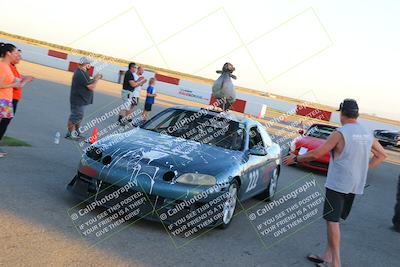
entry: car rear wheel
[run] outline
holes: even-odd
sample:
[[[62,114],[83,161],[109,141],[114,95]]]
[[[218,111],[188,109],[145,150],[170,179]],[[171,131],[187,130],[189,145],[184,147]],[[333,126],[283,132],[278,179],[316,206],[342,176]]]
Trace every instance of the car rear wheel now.
[[[222,213],[222,217],[219,226],[223,229],[227,228],[230,224],[232,220],[236,208],[237,200],[238,188],[238,184],[236,180],[234,180],[230,185],[228,189],[228,194],[227,198],[224,203]]]

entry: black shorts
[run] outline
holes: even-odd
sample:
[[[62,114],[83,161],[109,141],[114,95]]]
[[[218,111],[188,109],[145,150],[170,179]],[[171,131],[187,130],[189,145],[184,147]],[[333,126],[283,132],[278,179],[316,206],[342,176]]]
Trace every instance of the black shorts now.
[[[348,216],[351,210],[352,206],[355,196],[356,195],[351,193],[345,194],[347,193],[342,193],[326,188],[326,196],[324,204],[324,208],[323,217],[326,221],[334,222],[338,222],[342,219],[345,220]]]
[[[74,124],[78,124],[81,123],[82,119],[83,119],[85,106],[84,105],[80,105],[72,104],[70,106],[71,112],[71,116],[70,114],[69,121],[70,121]]]
[[[151,111],[152,107],[152,104],[146,103],[145,102],[144,109],[146,111]]]

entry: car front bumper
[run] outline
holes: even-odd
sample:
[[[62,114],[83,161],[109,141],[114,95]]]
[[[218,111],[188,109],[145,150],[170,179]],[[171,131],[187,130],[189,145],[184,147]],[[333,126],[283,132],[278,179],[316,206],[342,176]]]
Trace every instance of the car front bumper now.
[[[67,186],[67,190],[84,203],[92,203],[99,200],[111,199],[105,202],[100,201],[103,208],[110,208],[114,207],[123,201],[140,192],[146,199],[140,207],[140,212],[136,217],[144,218],[155,221],[161,221],[167,224],[171,224],[184,217],[196,210],[200,209],[209,203],[217,203],[216,200],[223,203],[227,187],[216,187],[212,189],[201,186],[194,186],[178,184],[172,184],[174,190],[166,186],[162,183],[155,182],[152,189],[152,193],[149,194],[148,189],[144,188],[149,184],[139,185],[131,184],[130,188],[115,198],[110,198],[116,191],[121,189],[121,184],[110,184],[78,172],[76,176],[71,181]],[[160,218],[163,214],[167,216]]]

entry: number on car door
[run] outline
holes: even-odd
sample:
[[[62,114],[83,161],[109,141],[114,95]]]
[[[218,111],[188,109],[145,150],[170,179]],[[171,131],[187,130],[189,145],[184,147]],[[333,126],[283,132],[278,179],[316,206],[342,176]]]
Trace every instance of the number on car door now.
[[[265,157],[263,156],[250,155],[247,163],[246,164],[246,169],[245,174],[247,182],[245,186],[245,193],[253,195],[264,188],[262,178],[261,176],[263,175],[265,167]],[[264,147],[264,143],[260,133],[256,125],[250,129],[249,136],[249,150],[255,146],[259,146]]]

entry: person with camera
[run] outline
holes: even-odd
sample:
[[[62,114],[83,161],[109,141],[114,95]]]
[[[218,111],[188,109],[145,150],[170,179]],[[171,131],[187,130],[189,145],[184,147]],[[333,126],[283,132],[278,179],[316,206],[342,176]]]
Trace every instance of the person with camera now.
[[[84,116],[84,111],[87,105],[93,104],[93,100],[94,90],[98,82],[98,80],[102,78],[102,74],[97,74],[93,77],[89,77],[88,71],[92,68],[91,63],[88,59],[83,57],[80,61],[78,67],[75,71],[73,75],[71,87],[70,100],[70,108],[71,112],[68,121],[67,125],[68,131],[65,138],[72,140],[77,140],[86,139],[81,134],[79,128]]]

